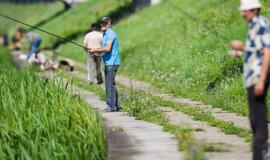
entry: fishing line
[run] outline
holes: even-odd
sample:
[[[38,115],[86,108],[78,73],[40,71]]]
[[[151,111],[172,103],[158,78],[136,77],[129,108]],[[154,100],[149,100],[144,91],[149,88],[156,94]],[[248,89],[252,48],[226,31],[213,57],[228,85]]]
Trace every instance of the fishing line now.
[[[72,43],[73,44],[84,49],[89,49],[84,46],[68,39],[61,37],[55,34],[39,28],[26,23],[11,17],[1,14],[0,15],[1,17],[11,20],[24,25],[29,27],[40,31],[55,37],[66,42]]]

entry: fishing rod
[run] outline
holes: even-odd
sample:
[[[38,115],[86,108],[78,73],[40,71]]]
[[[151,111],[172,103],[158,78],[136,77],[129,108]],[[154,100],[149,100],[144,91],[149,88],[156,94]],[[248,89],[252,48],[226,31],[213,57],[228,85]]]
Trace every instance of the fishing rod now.
[[[0,15],[1,17],[11,20],[24,25],[29,27],[40,31],[55,37],[66,42],[72,43],[73,44],[84,49],[87,49],[88,51],[88,48],[82,45],[70,40],[59,36],[55,34],[39,28],[26,23],[11,17],[1,14]]]

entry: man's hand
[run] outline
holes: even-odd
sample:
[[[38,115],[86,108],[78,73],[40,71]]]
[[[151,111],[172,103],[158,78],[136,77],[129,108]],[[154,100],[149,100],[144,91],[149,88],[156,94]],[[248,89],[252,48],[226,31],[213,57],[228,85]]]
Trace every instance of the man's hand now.
[[[92,48],[87,51],[91,54],[92,54],[96,52],[96,49]]]
[[[233,40],[231,43],[231,48],[234,50],[239,51],[243,51],[244,49],[244,45],[241,41],[237,40]]]
[[[263,52],[264,54],[263,63],[261,72],[259,80],[255,86],[254,91],[255,96],[262,96],[260,95],[264,94],[265,84],[267,77],[268,73],[269,75],[270,58],[270,48],[264,48]]]
[[[254,95],[257,97],[259,97],[263,95],[264,94],[265,84],[263,81],[258,81],[255,86],[254,91]]]
[[[241,51],[234,50],[230,50],[232,51],[229,51],[229,55],[233,57],[234,58],[239,59],[241,57],[242,53]]]

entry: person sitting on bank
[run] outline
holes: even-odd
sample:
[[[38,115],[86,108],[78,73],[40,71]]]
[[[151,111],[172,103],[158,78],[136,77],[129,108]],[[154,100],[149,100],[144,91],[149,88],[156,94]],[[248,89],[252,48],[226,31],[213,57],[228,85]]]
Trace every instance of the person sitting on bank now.
[[[37,33],[32,32],[28,32],[27,34],[26,32],[26,37],[27,37],[30,43],[29,50],[27,54],[26,58],[28,61],[30,57],[38,51],[42,41],[41,35],[40,37]],[[25,30],[21,28],[20,28],[17,30],[18,34],[22,35],[20,37],[22,38],[24,36],[25,32]]]

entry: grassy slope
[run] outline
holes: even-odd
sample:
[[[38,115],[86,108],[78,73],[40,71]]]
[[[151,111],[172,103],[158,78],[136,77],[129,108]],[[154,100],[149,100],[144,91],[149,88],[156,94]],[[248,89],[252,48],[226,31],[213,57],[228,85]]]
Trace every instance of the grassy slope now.
[[[73,35],[82,34],[89,30],[91,23],[98,21],[100,17],[107,15],[111,12],[117,10],[117,8],[126,4],[131,1],[129,0],[92,0],[86,3],[82,4],[81,4],[72,9],[61,16],[42,26],[42,28],[59,35],[65,38],[72,38]],[[43,35],[43,41],[44,39],[42,46],[51,47],[57,42],[57,39],[51,36],[45,34],[41,34]],[[82,43],[81,41],[78,43]]]
[[[114,28],[119,36],[121,46],[122,62],[121,73],[131,76],[135,78],[145,80],[150,82],[158,87],[162,88],[168,92],[198,100],[204,101],[206,103],[232,111],[242,115],[247,115],[246,100],[245,92],[243,89],[241,73],[241,60],[234,60],[227,55],[230,40],[235,39],[245,40],[246,30],[247,26],[239,15],[238,6],[238,1],[228,0],[229,1],[203,0],[166,0],[157,6],[146,9],[117,24]],[[63,45],[61,50],[65,55],[80,61],[86,61],[82,51],[70,45]],[[203,92],[209,83],[217,79],[217,88],[208,93]],[[264,5],[263,14],[269,15],[270,5],[264,0]],[[82,42],[82,36],[77,40]]]
[[[242,86],[241,69],[241,61],[237,61],[230,58],[227,54],[229,47],[228,45],[231,39],[245,39],[246,25],[239,15],[237,8],[238,6],[238,1],[219,1],[211,0],[189,1],[183,1],[169,0],[159,6],[146,10],[115,27],[121,40],[123,59],[122,73],[151,82],[157,86],[175,94],[199,100],[243,115],[247,115],[246,100],[246,96]],[[218,77],[217,87],[209,93],[204,93],[203,90],[207,85]],[[196,20],[190,18],[188,15],[192,15]],[[269,8],[269,4],[265,4],[265,8]],[[265,9],[263,13],[270,13]],[[162,12],[165,10],[169,12]]]
[[[35,24],[50,17],[63,8],[62,4],[60,2],[56,2],[54,3],[46,4],[42,3],[27,5],[17,5],[5,3],[0,3],[0,13],[3,14],[10,16],[23,21],[30,24]],[[15,28],[19,26],[17,23],[0,17],[0,33],[7,32],[5,31],[11,30],[11,31],[15,29]]]
[[[45,160],[60,159],[77,159],[79,156],[81,159],[98,160],[105,159],[107,150],[103,128],[101,120],[94,110],[84,103],[80,97],[73,96],[65,90],[62,83],[54,81],[37,78],[34,73],[27,70],[19,70],[15,69],[8,63],[10,59],[8,51],[0,48],[0,84],[0,107],[1,115],[0,120],[1,124],[0,137],[0,159],[41,159]]]

